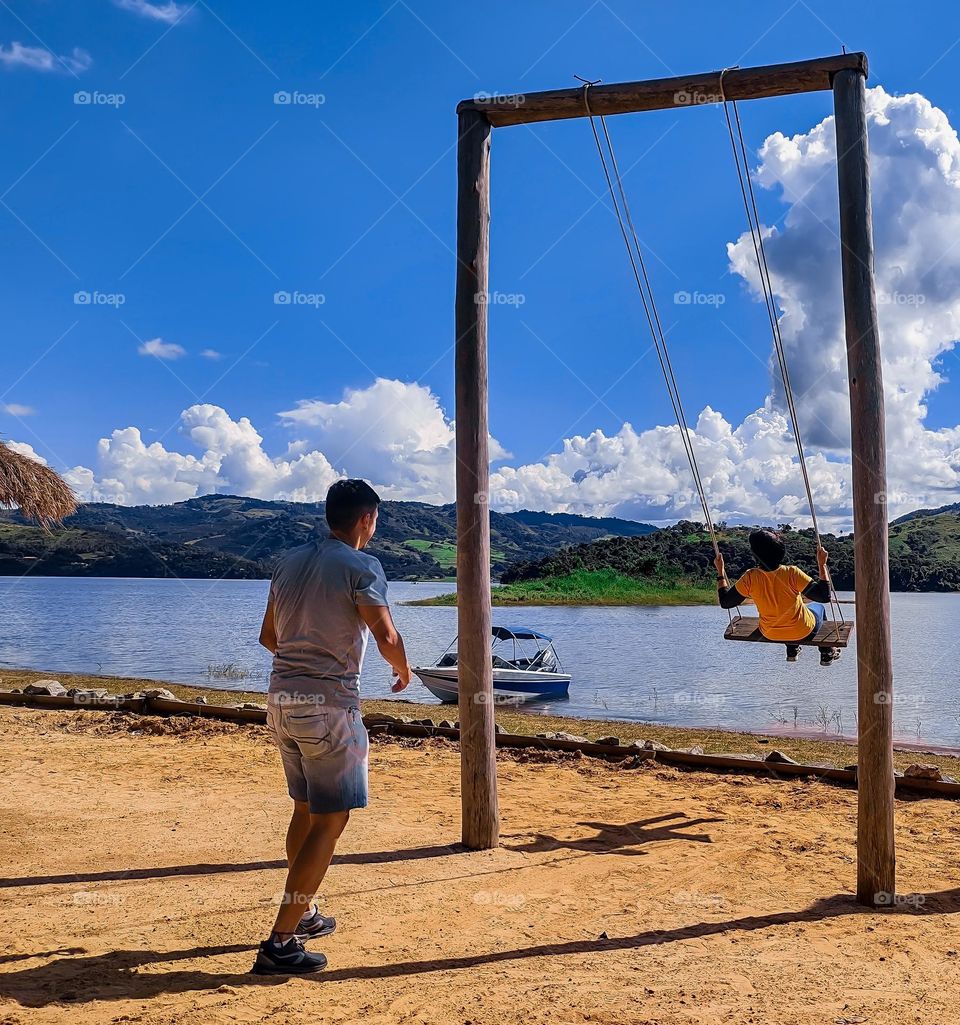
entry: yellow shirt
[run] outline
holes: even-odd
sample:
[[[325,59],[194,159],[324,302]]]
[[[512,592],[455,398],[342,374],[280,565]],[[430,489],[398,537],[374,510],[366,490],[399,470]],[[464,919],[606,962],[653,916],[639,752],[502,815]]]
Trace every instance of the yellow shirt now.
[[[755,568],[748,569],[735,584],[736,590],[742,595],[753,600],[757,606],[760,622],[760,631],[768,640],[789,642],[802,640],[810,634],[816,623],[815,617],[802,601],[801,592],[812,582],[812,578],[796,566],[780,566],[777,570],[771,571]]]

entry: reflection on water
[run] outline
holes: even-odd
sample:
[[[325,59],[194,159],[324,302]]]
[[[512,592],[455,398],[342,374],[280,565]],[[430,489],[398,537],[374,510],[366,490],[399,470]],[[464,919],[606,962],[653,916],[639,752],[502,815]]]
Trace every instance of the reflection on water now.
[[[792,730],[852,734],[856,729],[856,660],[853,646],[830,668],[820,668],[816,649],[803,649],[798,664],[786,665],[782,646],[726,642],[722,637],[727,615],[716,607],[534,607],[494,610],[495,623],[529,625],[552,636],[566,671],[573,674],[569,700],[527,708],[579,716],[756,730]],[[266,689],[270,656],[256,644],[268,581],[228,581],[37,578],[0,578],[0,665],[150,678],[189,684]],[[960,659],[960,595],[896,594],[892,596],[895,660],[895,728],[899,739],[960,746],[960,694],[955,680]],[[394,615],[414,664],[432,662],[456,633],[456,609],[394,606]],[[389,697],[390,674],[371,642],[361,683],[365,697]],[[450,591],[451,584],[393,582],[389,589],[392,602]],[[211,679],[208,666],[230,662],[249,674],[243,681]],[[416,680],[405,695],[428,703],[434,700]]]

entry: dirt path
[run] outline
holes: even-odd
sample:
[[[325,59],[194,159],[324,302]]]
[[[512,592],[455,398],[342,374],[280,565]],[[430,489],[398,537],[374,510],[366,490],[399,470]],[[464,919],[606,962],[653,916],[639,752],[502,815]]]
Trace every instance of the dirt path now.
[[[960,970],[960,806],[941,800],[898,802],[899,877],[910,902],[886,914],[863,914],[853,902],[855,794],[815,783],[785,783],[681,773],[654,766],[622,771],[586,761],[565,765],[500,762],[503,844],[496,852],[465,853],[447,845],[459,835],[457,754],[439,742],[413,749],[388,742],[372,746],[372,806],[355,814],[325,888],[325,906],[340,920],[337,934],[312,945],[329,956],[330,970],[313,980],[266,980],[246,975],[282,884],[281,845],[288,805],[277,760],[260,730],[207,723],[180,737],[133,735],[103,714],[0,710],[0,873],[0,1023],[143,1023],[310,1022],[551,1023],[921,1023],[939,1025],[957,1020]]]

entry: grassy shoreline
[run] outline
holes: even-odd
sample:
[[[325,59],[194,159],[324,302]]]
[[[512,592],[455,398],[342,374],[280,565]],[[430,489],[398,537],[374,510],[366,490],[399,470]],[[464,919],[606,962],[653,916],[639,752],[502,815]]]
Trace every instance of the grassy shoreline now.
[[[492,604],[496,606],[551,605],[628,606],[641,605],[696,605],[717,603],[715,588],[698,581],[683,577],[662,577],[638,578],[605,569],[601,570],[576,570],[565,575],[508,583],[492,589]],[[456,606],[456,592],[434,597],[407,601],[401,604],[420,606]]]
[[[776,749],[805,764],[831,762],[842,768],[856,762],[856,742],[825,734],[817,737],[734,731],[711,727],[679,727],[660,724],[612,719],[592,719],[555,715],[544,715],[496,707],[495,720],[508,732],[526,735],[549,732],[564,732],[596,738],[615,734],[626,744],[635,739],[652,739],[676,749],[699,745],[710,754],[752,754],[762,757],[771,750]],[[66,687],[101,687],[115,694],[165,686],[179,699],[188,700],[201,693],[212,703],[264,702],[265,694],[261,691],[179,684],[149,679],[51,672],[0,668],[0,690],[19,688],[40,679],[57,679]],[[410,701],[406,699],[362,699],[364,713],[386,713],[414,718],[456,719],[456,706]],[[938,765],[945,774],[960,778],[960,752],[947,754],[917,746],[897,745],[894,756],[895,767],[900,770],[917,761]]]

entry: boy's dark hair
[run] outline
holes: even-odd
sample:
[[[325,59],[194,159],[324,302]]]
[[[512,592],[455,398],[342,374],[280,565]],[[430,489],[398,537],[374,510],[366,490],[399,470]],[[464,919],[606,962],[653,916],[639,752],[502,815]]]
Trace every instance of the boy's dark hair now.
[[[331,530],[347,531],[353,528],[362,515],[375,511],[380,503],[381,499],[369,484],[360,479],[342,479],[333,483],[327,492],[325,508],[325,514],[328,525]]]
[[[772,530],[761,529],[751,532],[749,539],[750,547],[761,568],[771,571],[776,570],[783,562],[785,555],[785,546],[780,536]]]

